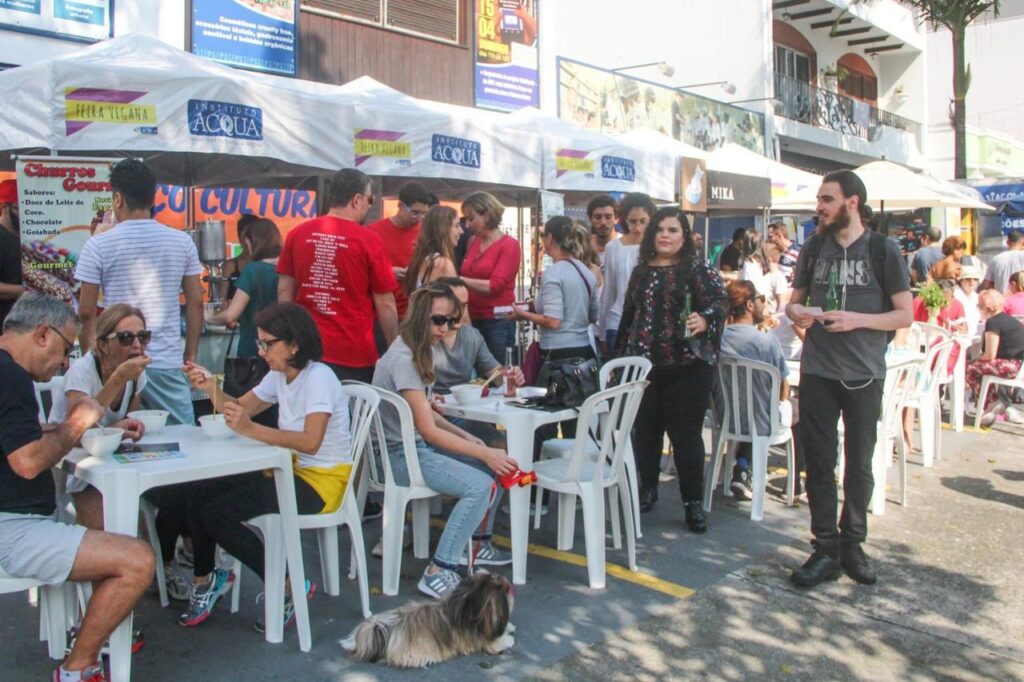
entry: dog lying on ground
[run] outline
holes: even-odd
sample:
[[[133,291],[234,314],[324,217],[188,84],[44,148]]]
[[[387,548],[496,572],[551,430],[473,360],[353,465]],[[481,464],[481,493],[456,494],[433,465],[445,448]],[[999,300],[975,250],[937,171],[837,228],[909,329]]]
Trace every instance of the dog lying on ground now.
[[[466,579],[449,595],[440,601],[409,604],[371,617],[356,627],[340,644],[356,661],[381,662],[394,667],[421,667],[450,660],[459,656],[478,653],[498,654],[512,647],[514,627],[509,621],[514,602],[511,583],[503,576],[480,572]]]

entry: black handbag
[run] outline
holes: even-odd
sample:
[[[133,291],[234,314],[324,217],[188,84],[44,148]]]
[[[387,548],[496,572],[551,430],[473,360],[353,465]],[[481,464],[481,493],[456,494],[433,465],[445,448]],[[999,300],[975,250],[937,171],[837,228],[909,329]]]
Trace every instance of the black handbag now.
[[[255,388],[266,376],[270,370],[268,365],[264,359],[258,356],[248,357],[230,357],[231,348],[237,330],[233,329],[230,337],[225,355],[223,374],[223,392],[227,395],[239,398]],[[253,422],[273,428],[278,428],[278,405],[274,405],[251,418]],[[262,301],[262,288],[260,288],[261,299]]]
[[[542,366],[538,376],[538,386],[546,387],[547,391],[542,403],[548,407],[569,408],[578,409],[584,401],[599,390],[599,369],[597,360],[593,358],[572,357],[559,360],[546,360]]]

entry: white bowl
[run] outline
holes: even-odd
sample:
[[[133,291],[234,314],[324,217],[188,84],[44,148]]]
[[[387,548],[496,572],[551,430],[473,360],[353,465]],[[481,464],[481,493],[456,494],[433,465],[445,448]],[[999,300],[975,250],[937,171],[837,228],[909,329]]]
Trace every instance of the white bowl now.
[[[167,411],[159,410],[140,410],[127,413],[127,417],[142,422],[145,428],[145,433],[148,434],[158,433],[164,429],[169,414]]]
[[[517,398],[524,398],[524,399],[544,397],[547,393],[547,389],[543,387],[527,386],[517,388]]]
[[[475,384],[463,384],[452,386],[450,390],[452,395],[459,404],[467,404],[478,401],[482,398],[483,385]]]
[[[81,441],[83,447],[91,456],[101,456],[108,455],[114,452],[120,444],[124,434],[124,429],[118,428],[93,428],[85,431],[82,436]]]
[[[199,418],[200,425],[205,435],[210,438],[217,439],[231,438],[235,432],[227,425],[224,415],[217,414],[215,415],[207,415]]]

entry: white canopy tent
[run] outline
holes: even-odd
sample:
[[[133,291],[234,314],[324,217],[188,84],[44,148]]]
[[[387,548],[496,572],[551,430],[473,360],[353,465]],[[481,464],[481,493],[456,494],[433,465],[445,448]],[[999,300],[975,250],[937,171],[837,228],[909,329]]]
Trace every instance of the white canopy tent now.
[[[709,155],[707,164],[709,169],[739,174],[754,175],[770,178],[771,184],[771,211],[806,210],[807,205],[813,212],[816,202],[816,194],[821,182],[821,176],[801,170],[771,159],[734,143],[729,143]]]
[[[543,141],[543,188],[552,191],[617,192],[643,192],[658,200],[673,201],[677,192],[675,178],[678,157],[668,150],[644,148],[624,141],[617,137],[582,129],[566,121],[546,115],[534,108],[526,108],[507,116],[504,122],[504,129],[519,131],[540,137]]]

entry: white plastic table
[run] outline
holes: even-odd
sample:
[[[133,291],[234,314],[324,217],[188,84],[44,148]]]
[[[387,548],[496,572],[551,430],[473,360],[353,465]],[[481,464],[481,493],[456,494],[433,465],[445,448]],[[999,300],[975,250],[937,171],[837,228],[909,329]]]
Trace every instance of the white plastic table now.
[[[286,558],[293,594],[305,594],[305,580],[299,533],[291,456],[287,449],[269,446],[241,436],[224,439],[209,439],[198,426],[169,426],[160,432],[144,437],[142,443],[178,443],[186,457],[125,464],[119,463],[109,456],[93,458],[80,448],[73,449],[62,463],[62,468],[96,487],[103,495],[105,530],[135,537],[138,529],[139,498],[145,491],[155,487],[269,469],[274,472],[284,536]],[[131,649],[132,615],[115,629],[110,639],[111,679],[115,682],[128,682],[131,674]],[[283,642],[283,599],[266,599],[266,642]],[[312,647],[307,601],[296,597],[295,606],[300,649],[306,653]]]
[[[446,403],[438,405],[445,416],[503,425],[507,439],[507,452],[524,471],[532,470],[534,447],[534,435],[537,428],[543,425],[571,420],[579,416],[575,409],[550,411],[520,407],[510,404],[508,399],[496,397],[483,398],[470,404],[457,404],[453,396],[445,396]],[[531,487],[514,486],[508,490],[510,509],[511,538],[513,562],[513,584],[525,584],[529,518],[529,504]]]

